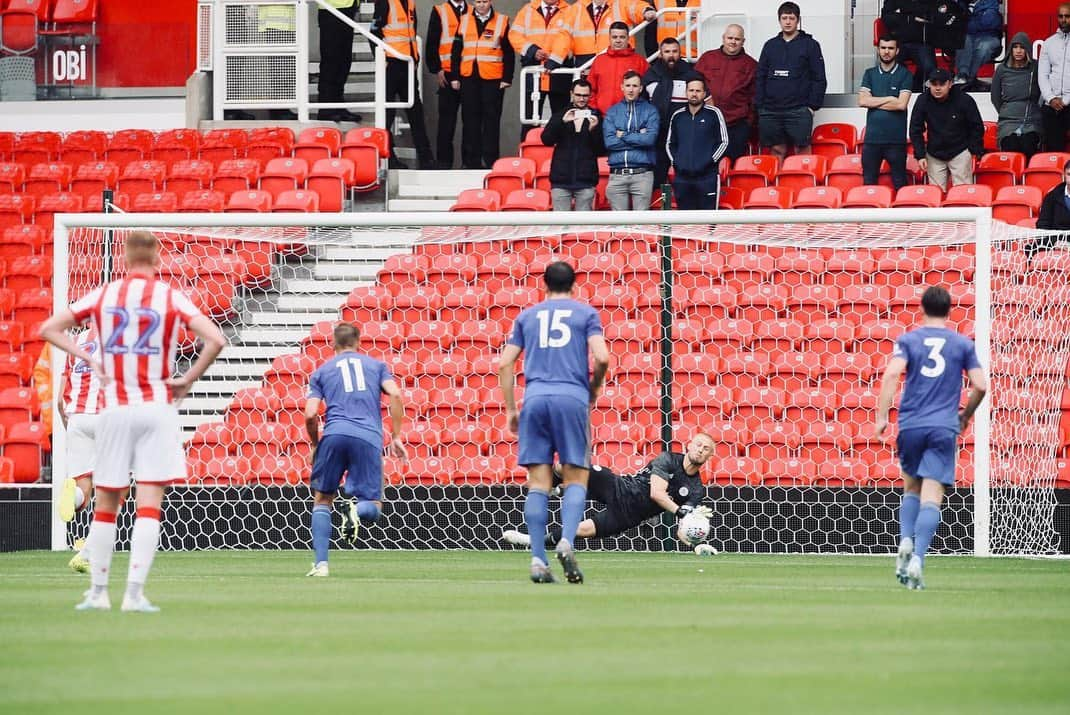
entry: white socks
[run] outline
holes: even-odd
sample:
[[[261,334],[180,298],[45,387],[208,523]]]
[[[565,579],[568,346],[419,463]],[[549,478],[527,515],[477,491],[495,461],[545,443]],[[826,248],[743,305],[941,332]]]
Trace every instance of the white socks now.
[[[107,588],[116,534],[115,514],[102,513],[98,510],[91,525],[84,550],[88,555],[90,563],[91,582],[94,587]]]
[[[146,581],[152,566],[158,545],[160,532],[160,523],[159,519],[140,514],[135,521],[132,533],[130,558],[127,582],[128,586],[127,594],[131,595],[136,584],[136,595],[140,596],[141,589]]]

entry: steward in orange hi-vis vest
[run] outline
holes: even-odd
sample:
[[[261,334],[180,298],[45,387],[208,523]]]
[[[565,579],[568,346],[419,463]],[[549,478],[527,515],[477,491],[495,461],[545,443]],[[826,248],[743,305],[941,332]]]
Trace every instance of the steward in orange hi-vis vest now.
[[[609,27],[613,22],[620,21],[633,28],[645,20],[653,20],[656,15],[654,8],[644,0],[608,0],[600,5],[594,0],[581,0],[569,8],[568,13],[563,22],[565,32],[557,33],[550,54],[549,67],[561,67],[570,56],[574,58],[575,66],[584,64],[609,46]]]
[[[646,54],[649,55],[656,51],[659,43],[669,37],[678,38],[681,44],[682,58],[694,61],[699,57],[698,37],[697,28],[690,33],[690,51],[687,47],[687,40],[685,33],[689,19],[698,20],[698,15],[690,16],[686,13],[668,13],[658,16],[656,23],[656,42],[650,33],[647,34],[646,47]],[[655,7],[659,10],[666,8],[693,8],[697,9],[701,7],[701,0],[655,0]]]
[[[434,169],[435,163],[427,135],[419,87],[419,52],[415,37],[418,31],[415,0],[375,0],[371,32],[404,58],[411,58],[414,72],[414,94],[411,108],[405,110],[411,128],[413,141],[421,169]],[[410,62],[387,52],[386,83],[386,100],[408,102],[408,75]],[[390,168],[407,168],[396,156],[393,142],[391,145]],[[390,108],[387,112],[387,125],[392,127],[396,110]]]
[[[512,22],[509,34],[509,42],[520,57],[522,67],[545,65],[556,33],[563,32],[563,21],[570,6],[563,0],[533,0],[528,4],[522,7]],[[551,112],[555,112],[567,105],[569,100],[570,75],[553,75],[544,72],[539,79],[540,96],[536,102],[530,99],[533,88],[533,78],[526,79],[522,90],[530,108],[526,116],[537,117],[541,112],[544,96],[549,95]],[[522,138],[534,126],[528,125],[523,128]]]
[[[461,104],[459,91],[452,88],[448,76],[452,68],[452,48],[461,17],[469,11],[470,7],[465,0],[447,0],[433,8],[428,24],[426,41],[425,62],[427,69],[437,79],[438,119],[436,141],[437,168],[452,169],[454,158],[453,144],[458,114]]]

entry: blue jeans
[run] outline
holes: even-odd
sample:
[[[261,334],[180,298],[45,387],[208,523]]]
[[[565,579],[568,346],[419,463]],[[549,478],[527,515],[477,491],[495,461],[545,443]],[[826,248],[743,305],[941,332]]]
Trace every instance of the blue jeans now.
[[[1001,38],[988,35],[967,35],[963,48],[956,53],[956,76],[970,82],[975,80],[982,65],[991,62],[999,53],[1002,48]]]

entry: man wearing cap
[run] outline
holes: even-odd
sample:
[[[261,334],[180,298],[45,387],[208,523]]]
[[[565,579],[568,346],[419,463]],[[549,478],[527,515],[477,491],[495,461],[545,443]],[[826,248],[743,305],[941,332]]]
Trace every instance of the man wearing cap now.
[[[909,133],[915,156],[921,168],[927,173],[928,183],[937,185],[946,190],[949,174],[952,185],[973,183],[973,156],[980,157],[984,151],[984,125],[975,101],[958,86],[952,85],[950,72],[939,68],[929,72],[929,89],[922,93],[916,103],[910,120]]]

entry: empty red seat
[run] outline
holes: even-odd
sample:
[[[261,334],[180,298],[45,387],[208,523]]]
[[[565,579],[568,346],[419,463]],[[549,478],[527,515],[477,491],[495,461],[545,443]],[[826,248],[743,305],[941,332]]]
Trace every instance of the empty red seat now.
[[[17,136],[11,154],[11,160],[28,167],[38,163],[54,161],[59,159],[62,142],[62,138],[59,133],[51,131],[32,131],[30,132],[22,132]]]
[[[64,139],[60,151],[61,160],[74,166],[103,159],[109,137],[105,132],[97,130],[82,130],[68,133]]]
[[[763,186],[752,189],[747,200],[742,207],[747,210],[760,209],[786,209],[791,207],[793,194],[791,190],[778,186]]]
[[[926,184],[902,186],[897,192],[893,204],[896,208],[910,207],[933,208],[940,207],[942,203],[943,193],[939,186]]]
[[[343,151],[346,145],[353,144],[364,144],[376,146],[379,152],[379,158],[385,160],[390,156],[391,137],[387,129],[375,127],[358,127],[348,131],[344,138]]]
[[[270,159],[259,179],[259,189],[271,194],[273,201],[283,191],[295,190],[304,188],[308,175],[308,163],[302,158],[284,158]]]
[[[801,188],[793,201],[792,208],[824,208],[831,209],[840,208],[843,199],[840,189],[833,186],[814,186]]]
[[[264,191],[254,190],[250,191],[236,191],[230,197],[224,211],[237,213],[235,212],[259,213],[270,212],[272,207],[272,198],[270,194]]]
[[[3,278],[4,286],[13,291],[34,290],[51,285],[52,275],[52,262],[50,257],[34,255],[13,259],[8,265],[8,269]]]
[[[40,197],[35,214],[35,223],[51,233],[55,213],[77,213],[82,211],[85,204],[81,196],[68,192],[58,192]]]
[[[853,187],[862,185],[863,181],[861,161],[861,155],[852,153],[844,156],[836,156],[832,158],[826,178],[826,185],[837,188],[845,195]]]
[[[490,171],[484,178],[484,189],[497,191],[499,195],[506,196],[512,191],[533,188],[536,170],[536,165],[533,160],[519,157],[505,157],[495,161]]]
[[[237,191],[253,189],[257,187],[260,175],[260,166],[257,161],[248,159],[233,159],[223,161],[218,165],[212,183],[212,189],[229,195]]]
[[[305,190],[290,190],[281,192],[274,203],[272,211],[278,213],[313,213],[319,210],[319,197],[316,192]]]
[[[989,186],[993,191],[997,191],[1001,188],[1016,185],[1019,176],[1023,174],[1025,169],[1025,154],[1014,152],[994,152],[983,155],[974,174],[974,183]]]
[[[153,161],[135,161],[126,165],[119,177],[118,186],[120,191],[133,195],[141,193],[150,193],[162,190],[168,167],[163,162]]]
[[[270,159],[292,155],[295,139],[293,131],[288,127],[277,126],[273,127],[261,127],[251,130],[245,152],[246,158],[257,161],[263,168]]]
[[[450,208],[450,212],[477,212],[496,211],[500,210],[501,200],[500,195],[497,191],[481,189],[468,189],[460,192],[456,201]]]
[[[833,156],[851,154],[856,151],[858,140],[857,130],[853,124],[847,123],[825,123],[814,127],[811,139],[811,146],[813,153],[825,156]]]
[[[31,223],[36,203],[33,197],[22,194],[1,194],[0,199],[0,230],[9,226],[27,223]]]
[[[961,184],[949,188],[941,206],[983,207],[991,205],[993,194],[991,187],[983,184]]]
[[[170,192],[141,193],[134,197],[131,208],[136,213],[172,213],[176,211],[178,206],[178,198],[174,193]]]
[[[199,158],[212,162],[218,168],[224,161],[243,158],[245,154],[245,150],[249,140],[248,133],[241,129],[213,129],[203,135],[199,152]]]
[[[68,190],[72,176],[72,169],[69,164],[58,162],[48,162],[32,166],[23,185],[22,193],[39,198],[44,195]]]
[[[180,128],[161,132],[155,139],[151,152],[152,160],[161,161],[171,167],[178,162],[185,161],[197,158],[201,139],[200,133],[195,129]]]
[[[48,432],[44,425],[39,422],[26,422],[12,425],[3,439],[3,453],[6,458],[13,460],[14,464],[13,480],[17,483],[31,483],[39,480],[43,453],[48,450]]]
[[[1022,177],[1022,184],[1038,187],[1041,191],[1046,192],[1063,181],[1063,167],[1070,159],[1070,153],[1064,152],[1043,152],[1032,155]]]
[[[347,193],[347,188],[368,180],[368,176],[358,177],[356,167],[353,161],[348,158],[329,158],[316,161],[307,180],[307,190],[316,192],[319,197],[319,210],[326,212],[339,212],[343,210]],[[372,180],[377,182],[377,176]]]
[[[1000,188],[992,204],[993,212],[993,218],[1011,224],[1015,224],[1024,219],[1036,217],[1039,213],[1040,205],[1043,199],[1043,194],[1040,189],[1034,186],[1012,186]]]
[[[770,185],[774,183],[780,161],[775,156],[767,155],[748,155],[739,157],[732,168],[728,171],[727,180],[727,185],[749,192],[756,188]]]
[[[201,190],[197,191],[188,191],[183,195],[178,208],[178,212],[219,212],[223,211],[225,205],[226,199],[225,195],[221,192],[210,190]]]
[[[795,192],[807,187],[812,187],[824,184],[827,171],[827,158],[816,154],[804,154],[787,156],[776,177],[777,185]]]
[[[87,201],[95,197],[99,198],[104,189],[113,189],[117,187],[119,172],[119,166],[113,162],[100,161],[80,165],[76,170],[71,183],[71,191],[80,195]]]
[[[501,208],[502,211],[549,211],[552,205],[550,193],[544,190],[533,189],[520,189],[509,192],[504,203]]]
[[[210,162],[197,159],[175,161],[171,166],[166,182],[166,189],[180,197],[184,196],[188,192],[209,189],[216,169]]]
[[[156,137],[152,131],[143,129],[127,129],[115,132],[110,139],[105,154],[105,159],[123,166],[129,163],[141,161],[149,158]]]
[[[337,128],[331,127],[311,127],[303,130],[298,136],[294,149],[293,155],[310,163],[320,159],[339,156],[342,140],[341,132]]]
[[[5,191],[9,193],[20,192],[25,181],[26,171],[25,167],[21,164],[14,162],[0,162],[0,193]]]
[[[892,203],[892,190],[885,186],[857,186],[848,190],[843,204],[843,208],[889,208]]]

